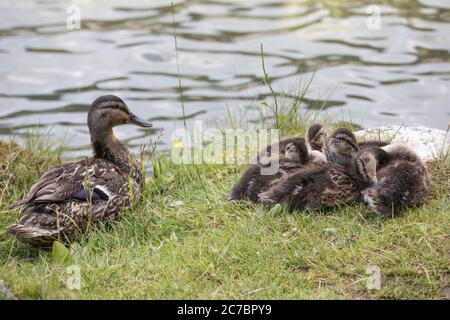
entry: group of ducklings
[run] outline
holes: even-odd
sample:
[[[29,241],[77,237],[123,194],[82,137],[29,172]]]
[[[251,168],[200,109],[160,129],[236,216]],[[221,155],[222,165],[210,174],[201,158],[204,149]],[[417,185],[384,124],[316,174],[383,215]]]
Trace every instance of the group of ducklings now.
[[[234,201],[247,199],[257,203],[262,203],[270,207],[279,204],[288,210],[325,209],[362,201],[381,217],[394,216],[403,210],[424,203],[428,197],[430,182],[430,177],[424,163],[416,153],[405,145],[399,144],[390,144],[384,141],[371,140],[358,142],[353,132],[345,128],[338,128],[328,136],[323,124],[313,124],[307,132],[306,138],[294,137],[280,141],[277,149],[272,144],[259,152],[257,163],[248,165],[240,179],[232,189],[228,201]],[[279,169],[273,174],[263,174],[262,170],[274,161],[278,162]],[[278,149],[278,153],[272,151]]]

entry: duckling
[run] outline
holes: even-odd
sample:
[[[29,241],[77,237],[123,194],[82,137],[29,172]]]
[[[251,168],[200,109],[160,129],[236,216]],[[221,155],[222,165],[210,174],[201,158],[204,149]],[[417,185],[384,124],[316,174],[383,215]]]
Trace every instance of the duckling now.
[[[424,165],[422,160],[418,155],[417,153],[412,150],[412,149],[405,145],[400,143],[396,143],[387,145],[381,147],[382,150],[386,152],[388,159],[388,161],[396,161],[401,160],[409,162],[417,162],[423,165]]]
[[[284,206],[287,210],[291,211],[295,209],[320,209],[329,208],[344,204],[349,204],[360,199],[362,190],[377,182],[376,169],[376,159],[372,153],[368,152],[363,152],[353,159],[353,167],[346,167],[334,162],[330,162],[323,164],[311,164],[288,175],[280,179],[279,182],[266,191],[259,194],[259,201],[270,206],[279,203]]]
[[[325,141],[325,153],[328,160],[339,164],[345,166],[351,166],[352,162],[352,153],[357,152],[359,149],[356,139],[354,135],[349,129],[343,128],[337,128]]]
[[[382,147],[383,153],[378,152],[378,162],[382,162],[377,171],[378,183],[368,188],[363,191],[364,201],[378,216],[385,217],[398,215],[401,210],[419,205],[427,201],[430,184],[430,177],[425,165],[417,154],[406,146],[399,144],[395,144]]]
[[[324,128],[322,124],[316,123],[309,127],[306,139],[306,144],[309,152],[310,158],[310,162],[315,163],[323,163],[328,162],[325,153],[325,141],[327,133]]]
[[[430,182],[429,176],[426,168],[418,163],[413,163],[405,161],[398,161],[380,170],[377,174],[380,182],[363,191],[364,201],[379,217],[392,217],[398,214],[401,210],[417,206],[426,202],[428,197]]]
[[[339,128],[335,130],[325,142],[325,153],[327,157],[328,161],[332,161],[345,166],[352,166],[352,158],[354,154],[361,150],[365,150],[374,147],[383,147],[389,144],[386,141],[370,140],[359,142],[358,143],[353,133],[349,129],[343,128]]]
[[[322,162],[326,162],[326,157],[324,151],[324,143],[326,135],[325,129],[322,124],[316,123],[309,127],[306,140],[304,138],[297,136],[285,139],[268,146],[260,151],[258,155],[258,159],[262,159],[275,153],[274,150],[276,145],[278,145],[278,150],[277,154],[283,155],[285,152],[286,146],[291,143],[299,143],[304,144],[305,142],[309,155],[310,161],[319,163]]]
[[[258,202],[258,194],[272,185],[272,183],[284,175],[305,165],[309,160],[307,149],[304,140],[294,140],[295,142],[288,143],[285,148],[285,155],[280,157],[280,156],[274,154],[268,157],[261,159],[260,163],[249,165],[239,180],[232,189],[229,196],[228,201],[232,202],[241,199],[248,199],[254,202]],[[267,175],[262,171],[277,162],[278,162],[278,167],[276,168],[276,172],[267,171]]]
[[[27,195],[21,200],[12,205],[10,208],[23,207],[20,220],[7,228],[7,232],[21,240],[35,245],[48,246],[58,239],[62,241],[73,241],[78,233],[85,233],[91,224],[115,219],[123,208],[132,208],[139,202],[144,184],[144,180],[142,175],[141,164],[115,136],[113,132],[113,127],[125,124],[131,124],[150,129],[151,123],[132,114],[125,103],[118,97],[111,95],[106,95],[98,98],[91,104],[87,119],[94,156],[78,162],[62,164],[45,173],[39,180],[32,185]]]
[[[259,161],[266,159],[266,160],[270,158],[271,156],[275,156],[284,155],[286,150],[286,146],[290,143],[305,144],[305,139],[302,137],[298,136],[294,136],[274,143],[265,147],[265,148],[261,149],[256,158],[258,162]],[[250,163],[254,163],[254,161]]]

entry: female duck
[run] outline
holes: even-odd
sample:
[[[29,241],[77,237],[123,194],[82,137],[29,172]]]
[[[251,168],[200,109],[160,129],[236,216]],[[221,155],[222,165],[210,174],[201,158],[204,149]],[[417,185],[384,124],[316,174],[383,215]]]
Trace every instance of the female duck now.
[[[132,124],[147,128],[152,127],[151,123],[139,118],[131,113],[125,103],[116,96],[109,95],[97,98],[91,105],[88,115],[88,126],[90,131],[94,157],[75,163],[66,163],[49,171],[33,184],[25,198],[12,205],[11,208],[23,206],[22,215],[19,222],[8,227],[7,232],[16,236],[23,241],[38,245],[50,245],[55,239],[73,241],[78,233],[86,232],[90,224],[100,221],[112,220],[118,216],[122,208],[132,207],[138,203],[144,184],[140,162],[135,159],[126,147],[114,136],[113,127],[125,124]]]

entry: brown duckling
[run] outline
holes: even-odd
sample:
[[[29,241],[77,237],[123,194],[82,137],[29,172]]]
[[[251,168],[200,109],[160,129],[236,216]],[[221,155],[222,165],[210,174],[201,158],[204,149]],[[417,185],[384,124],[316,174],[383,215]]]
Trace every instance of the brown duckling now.
[[[310,162],[315,163],[323,163],[327,162],[325,151],[325,141],[327,134],[322,124],[316,123],[309,127],[306,138],[306,144],[309,152]]]
[[[388,159],[388,161],[396,161],[401,160],[409,162],[418,162],[424,165],[422,160],[418,155],[417,153],[412,150],[412,149],[405,145],[400,143],[393,143],[395,144],[391,144],[383,146],[380,148],[385,152],[386,152]]]
[[[352,158],[354,154],[361,150],[365,150],[369,148],[376,147],[382,147],[388,145],[388,143],[384,141],[372,140],[357,142],[356,138],[353,133],[353,132],[346,128],[338,128],[326,139],[325,144],[325,153],[327,157],[328,161],[332,161],[345,166],[352,166]]]
[[[361,195],[361,191],[377,181],[376,170],[376,160],[373,154],[369,152],[363,152],[353,159],[353,165],[346,167],[334,162],[330,162],[323,164],[311,164],[292,173],[282,178],[268,190],[259,194],[260,201],[270,206],[279,203],[290,211],[296,209],[320,209],[329,208],[344,204],[349,204],[360,199]]]
[[[311,162],[318,162],[316,163],[326,162],[326,157],[324,151],[324,144],[326,136],[326,132],[322,124],[316,123],[311,125],[308,129],[307,135],[306,139],[298,136],[293,137],[285,139],[268,146],[260,151],[258,155],[258,159],[262,159],[266,156],[269,156],[275,153],[281,155],[285,154],[285,150],[286,146],[290,143],[305,143],[308,151],[309,157]],[[278,148],[278,152],[274,152],[275,146],[279,147]]]
[[[424,163],[416,153],[404,145],[398,144],[394,144],[381,148],[383,152],[377,151],[377,159],[380,164],[377,171],[378,183],[377,183],[363,191],[364,201],[379,217],[393,217],[403,210],[409,208],[425,203],[428,198],[430,183],[430,177]]]
[[[10,207],[23,206],[21,219],[16,223],[7,228],[7,232],[14,235],[20,240],[37,245],[48,246],[58,239],[62,241],[73,241],[78,233],[84,233],[89,229],[89,225],[104,221],[115,219],[123,208],[131,208],[139,202],[144,183],[141,168],[141,164],[115,136],[113,132],[113,127],[125,124],[132,124],[149,129],[152,125],[147,121],[139,118],[130,112],[127,106],[120,98],[110,95],[98,97],[90,107],[87,120],[94,152],[94,157],[77,162],[63,164],[54,168],[47,172],[37,181],[33,184],[25,197]]]
[[[306,144],[308,148],[308,150],[311,150],[324,151],[324,145],[327,134],[322,124],[318,123],[314,123],[309,127],[306,138]]]
[[[274,155],[263,158],[258,164],[252,164],[248,166],[239,180],[232,189],[229,196],[228,201],[234,201],[242,199],[248,199],[254,202],[258,202],[258,194],[272,185],[272,183],[284,175],[304,166],[309,160],[307,149],[304,140],[295,140],[285,145],[285,155],[283,156]],[[268,170],[270,166],[274,170]]]
[[[325,144],[325,151],[327,158],[327,160],[344,166],[350,166],[352,163],[352,153],[359,151],[358,145],[356,139],[354,135],[349,129],[345,128],[338,128],[326,139]]]

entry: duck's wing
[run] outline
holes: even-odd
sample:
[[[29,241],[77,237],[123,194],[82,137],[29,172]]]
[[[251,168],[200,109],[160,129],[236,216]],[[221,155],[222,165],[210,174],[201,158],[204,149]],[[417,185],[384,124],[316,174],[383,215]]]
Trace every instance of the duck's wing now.
[[[71,199],[83,200],[103,198],[109,196],[110,191],[106,185],[111,189],[116,189],[114,183],[124,180],[115,165],[107,161],[100,159],[89,159],[74,163],[64,164],[53,169],[44,174],[38,181],[34,183],[25,197],[11,206],[11,208],[32,203],[53,202],[60,202],[67,201]],[[111,182],[116,179],[118,180],[111,185]]]

